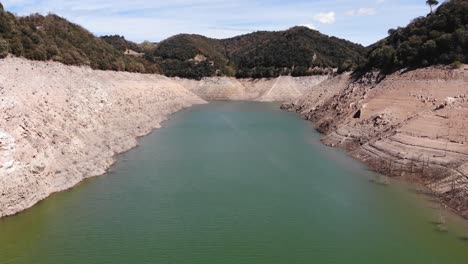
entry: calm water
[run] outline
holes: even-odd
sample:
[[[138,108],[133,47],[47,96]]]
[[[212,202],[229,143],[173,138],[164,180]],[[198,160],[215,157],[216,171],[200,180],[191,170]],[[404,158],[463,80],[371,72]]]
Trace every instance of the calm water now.
[[[207,264],[263,264],[354,263],[358,264],[417,263],[468,264],[468,242],[463,241],[464,230],[451,224],[447,233],[438,232],[433,222],[438,213],[425,207],[419,200],[425,198],[407,191],[408,187],[384,186],[371,183],[372,174],[337,150],[324,147],[318,141],[319,135],[314,132],[310,124],[293,114],[280,111],[275,104],[221,102],[192,108],[178,113],[161,129],[141,140],[141,146],[121,156],[109,174],[89,180],[70,191],[58,194],[20,215],[0,220],[0,263],[41,264],[138,264],[142,263]]]

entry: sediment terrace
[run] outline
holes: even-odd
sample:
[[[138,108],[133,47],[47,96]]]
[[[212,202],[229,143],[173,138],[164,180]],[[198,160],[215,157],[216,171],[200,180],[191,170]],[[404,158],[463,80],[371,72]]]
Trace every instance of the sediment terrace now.
[[[238,79],[230,77],[214,77],[204,78],[198,81],[185,79],[175,78],[173,80],[202,98],[206,100],[232,100],[255,101],[271,102],[278,101],[286,101],[296,99],[300,97],[317,85],[330,77],[327,75],[320,75],[318,76],[300,77],[282,76],[277,78],[263,79]]]
[[[354,81],[348,74],[337,76],[322,83],[299,99],[284,104],[283,108],[299,112],[307,119],[313,121],[319,131],[325,134],[323,141],[327,145],[340,147],[349,151],[353,156],[379,171],[385,174],[423,183],[444,200],[445,203],[467,218],[468,216],[468,84],[467,65],[463,69],[454,69],[435,67],[410,71],[402,71],[384,77],[376,72],[368,74]]]

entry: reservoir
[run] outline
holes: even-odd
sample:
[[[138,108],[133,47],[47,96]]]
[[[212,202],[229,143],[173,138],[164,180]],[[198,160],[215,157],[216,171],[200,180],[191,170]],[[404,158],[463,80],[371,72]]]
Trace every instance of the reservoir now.
[[[279,110],[276,103],[214,102],[206,105],[195,106],[175,114],[158,130],[140,140],[140,146],[118,157],[116,163],[106,175],[90,179],[69,191],[53,195],[33,208],[18,215],[0,220],[0,264],[254,264],[307,264],[311,263],[382,264],[468,264],[468,232],[456,221],[451,221],[428,197],[412,191],[413,187],[396,183],[386,185],[374,174],[339,150],[326,147],[320,143],[320,135],[315,132],[311,123],[300,119],[297,115]],[[437,225],[441,217],[448,218],[443,228]]]

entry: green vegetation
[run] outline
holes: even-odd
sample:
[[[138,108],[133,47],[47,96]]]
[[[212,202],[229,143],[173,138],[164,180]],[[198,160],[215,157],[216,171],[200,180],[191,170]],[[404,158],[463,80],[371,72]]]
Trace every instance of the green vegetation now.
[[[272,32],[258,32],[224,40],[212,39],[203,36],[182,34],[170,38],[158,44],[149,42],[138,44],[132,42],[119,35],[96,37],[85,29],[56,15],[43,16],[38,14],[22,17],[16,17],[11,13],[5,12],[0,5],[0,58],[9,54],[34,60],[53,60],[69,65],[87,65],[95,69],[151,73],[162,73],[166,75],[198,79],[203,77],[220,75],[257,78],[264,77],[273,77],[286,74],[297,76],[329,73],[329,68],[338,68],[342,70],[350,70],[364,60],[365,48],[359,45],[333,37],[329,37],[304,27],[296,27],[286,31]]]
[[[115,35],[98,38],[85,29],[56,15],[43,16],[38,14],[22,17],[16,17],[11,13],[5,12],[0,3],[0,59],[10,54],[34,60],[53,60],[69,65],[86,65],[95,69],[151,73],[162,73],[166,75],[198,79],[202,77],[221,75],[243,77],[274,77],[287,74],[297,76],[329,73],[330,68],[337,68],[341,71],[350,70],[363,61],[366,49],[361,46],[342,39],[327,36],[305,27],[295,27],[286,31],[272,32],[257,32],[224,40],[212,39],[203,36],[182,34],[170,38],[158,44],[149,42],[138,44],[128,41],[122,36]]]
[[[228,66],[229,61],[224,51],[224,46],[221,41],[197,35],[192,35],[182,34],[170,38],[160,43],[151,56],[151,61],[160,65],[165,75],[170,76],[176,76],[188,78],[198,78],[217,75],[229,75]]]
[[[0,2],[0,59],[10,54],[34,60],[53,60],[69,65],[87,65],[95,69],[151,73],[161,73],[166,75],[197,79],[210,76],[235,76],[241,78],[266,78],[289,74],[296,76],[323,74],[329,73],[331,68],[337,68],[339,72],[357,69],[357,73],[378,69],[389,72],[404,68],[424,67],[437,64],[446,64],[455,69],[468,61],[468,0],[448,0],[433,12],[433,6],[439,5],[437,0],[429,0],[425,2],[431,7],[431,13],[425,17],[416,18],[406,27],[389,30],[389,36],[367,48],[336,37],[330,37],[305,27],[295,27],[285,31],[269,32],[262,31],[222,40],[208,38],[203,36],[183,34],[172,37],[160,43],[145,42],[141,44],[137,44],[117,35],[98,38],[83,28],[55,15],[44,16],[37,14],[24,17],[16,17],[11,13],[5,11]]]
[[[152,61],[161,65],[163,72],[169,76],[178,76],[192,78],[199,78],[207,76],[222,75],[241,77],[252,77],[256,78],[265,77],[275,77],[280,75],[289,74],[297,76],[319,74],[323,74],[325,68],[339,68],[343,70],[349,70],[364,60],[365,48],[345,40],[327,36],[305,27],[295,27],[286,31],[272,32],[258,32],[223,40],[212,39],[197,35],[178,35],[161,42],[154,52]]]
[[[8,55],[9,47],[9,46],[7,41],[1,38],[0,39],[0,58],[3,58],[7,56]]]
[[[229,39],[224,41],[228,55],[232,63],[237,68],[237,77],[266,77],[277,76],[283,74],[291,74],[297,76],[317,74],[322,74],[320,69],[329,68],[339,68],[343,70],[350,70],[364,59],[365,52],[365,48],[361,46],[342,39],[327,36],[306,27],[295,27],[286,31],[274,32],[259,32]]]
[[[19,57],[24,57],[33,60],[51,60],[61,62],[68,65],[87,65],[95,69],[152,73],[159,72],[159,68],[155,65],[142,58],[136,58],[131,56],[127,56],[121,51],[116,49],[111,45],[100,39],[81,27],[55,15],[50,15],[44,16],[37,14],[24,17],[16,17],[11,13],[3,11],[3,6],[0,10],[0,57],[4,57],[9,53]]]
[[[124,52],[128,50],[131,50],[137,52],[142,52],[142,48],[137,44],[133,42],[129,41],[126,40],[124,36],[114,35],[110,36],[105,36],[101,37],[101,39],[108,43],[118,50]]]
[[[155,42],[145,41],[144,42],[138,45],[144,54],[150,55],[153,54],[158,45],[159,44]]]
[[[468,1],[464,0],[452,0],[444,3],[434,12],[425,17],[419,17],[412,21],[407,27],[389,30],[389,36],[385,39],[375,44],[371,49],[368,56],[368,61],[359,68],[361,72],[374,68],[381,69],[385,71],[391,71],[404,68],[416,68],[439,64],[454,64],[468,63]],[[433,5],[437,1],[429,1]]]
[[[431,13],[433,12],[433,6],[435,6],[439,4],[440,3],[436,0],[427,0],[426,3],[428,5],[429,5]]]

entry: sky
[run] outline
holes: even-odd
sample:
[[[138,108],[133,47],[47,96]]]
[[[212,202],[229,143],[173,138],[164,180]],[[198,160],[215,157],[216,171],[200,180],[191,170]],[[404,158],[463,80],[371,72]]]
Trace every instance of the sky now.
[[[138,43],[146,40],[158,42],[168,37],[181,33],[201,34],[213,38],[226,38],[261,30],[284,30],[297,25],[308,26],[325,34],[342,38],[365,45],[369,45],[387,36],[388,29],[406,25],[414,18],[425,15],[429,12],[429,7],[425,5],[425,0],[239,0],[231,1],[219,0],[0,0],[7,10],[18,15],[28,15],[32,13],[39,13],[44,14],[53,13],[63,17],[86,28],[98,36],[110,34],[118,34]]]

